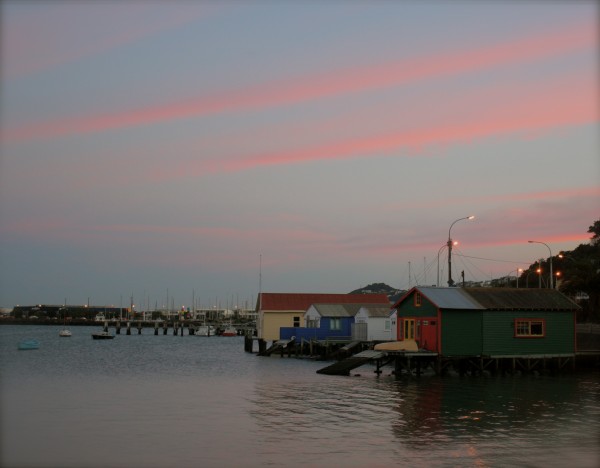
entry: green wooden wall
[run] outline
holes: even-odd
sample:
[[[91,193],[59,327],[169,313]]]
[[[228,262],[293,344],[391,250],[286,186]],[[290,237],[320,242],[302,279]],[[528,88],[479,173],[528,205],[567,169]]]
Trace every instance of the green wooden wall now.
[[[546,311],[542,312],[504,311],[483,311],[483,341],[482,354],[491,356],[496,355],[520,355],[543,354],[571,354],[575,352],[574,336],[575,336],[573,312],[566,312]],[[545,319],[546,336],[541,338],[514,338],[514,320],[518,318],[524,318]]]
[[[482,347],[482,313],[478,310],[444,310],[442,313],[442,334],[441,353],[445,356],[467,356],[480,355]]]

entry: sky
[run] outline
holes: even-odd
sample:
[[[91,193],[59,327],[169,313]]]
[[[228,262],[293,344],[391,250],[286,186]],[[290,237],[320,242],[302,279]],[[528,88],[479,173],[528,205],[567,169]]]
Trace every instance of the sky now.
[[[452,278],[478,281],[510,275],[538,260],[590,241],[589,227],[600,218],[599,6],[597,2],[349,1],[109,1],[48,1],[3,1],[0,5],[0,306],[51,304],[129,305],[132,300],[138,308],[176,306],[253,308],[259,291],[345,293],[378,281],[402,290],[417,284],[446,286],[448,273],[446,241],[458,241],[452,252]]]

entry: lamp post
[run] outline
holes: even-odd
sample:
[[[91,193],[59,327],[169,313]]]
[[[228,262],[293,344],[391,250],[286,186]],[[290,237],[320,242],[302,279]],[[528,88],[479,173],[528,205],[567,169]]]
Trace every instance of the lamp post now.
[[[510,285],[510,276],[512,273],[516,273],[516,286],[518,289],[519,276],[523,271],[523,269],[521,268],[516,269],[518,270],[513,270],[507,274],[507,285],[511,286]]]
[[[438,251],[437,258],[437,282],[436,284],[438,288],[440,284],[440,254],[442,250],[443,249],[447,247],[447,245],[446,243],[442,245]],[[458,245],[458,242],[454,240],[453,245]]]
[[[454,285],[454,281],[452,279],[451,260],[452,246],[453,244],[451,238],[451,230],[454,224],[462,220],[471,220],[476,217],[472,214],[471,216],[460,218],[456,220],[450,225],[447,244],[448,248],[448,286],[450,287]]]
[[[549,288],[554,288],[553,274],[552,257],[552,253],[550,248],[546,243],[538,241],[530,240],[529,239],[528,243],[537,243],[545,245],[548,248],[550,256],[549,257],[550,268],[549,277]]]

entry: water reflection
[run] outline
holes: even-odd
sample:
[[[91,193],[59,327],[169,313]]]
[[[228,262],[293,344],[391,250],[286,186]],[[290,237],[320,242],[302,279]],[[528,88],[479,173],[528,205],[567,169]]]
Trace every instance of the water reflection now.
[[[570,414],[574,411],[581,411],[580,390],[582,383],[571,378],[543,378],[521,376],[513,377],[460,379],[456,378],[430,378],[397,384],[398,402],[394,409],[398,414],[398,420],[393,424],[394,433],[408,443],[426,444],[452,434],[456,435],[477,434],[481,439],[491,435],[496,438],[504,435],[512,437],[519,432],[543,428],[545,432],[551,432],[563,424],[561,414]]]

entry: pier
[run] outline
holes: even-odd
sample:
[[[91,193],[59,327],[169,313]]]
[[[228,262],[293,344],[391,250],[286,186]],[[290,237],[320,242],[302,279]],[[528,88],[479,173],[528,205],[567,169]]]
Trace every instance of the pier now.
[[[554,375],[582,370],[600,370],[600,325],[587,325],[577,326],[577,352],[569,354],[533,354],[478,356],[446,356],[425,350],[409,351],[373,351],[375,343],[371,342],[352,341],[350,337],[325,340],[277,340],[267,347],[267,342],[249,334],[245,335],[245,351],[254,352],[254,342],[258,342],[258,356],[270,356],[307,358],[333,362],[318,370],[317,373],[327,375],[350,375],[352,370],[368,364],[374,367],[373,372],[379,376],[387,365],[393,375],[419,376],[425,373],[438,375],[457,374],[461,376],[505,375],[525,374]]]
[[[472,356],[450,357],[441,356],[436,353],[421,350],[416,352],[394,351],[364,351],[318,370],[317,373],[329,375],[350,375],[350,371],[366,364],[372,364],[376,367],[373,372],[380,376],[382,372],[382,367],[388,365],[393,367],[393,374],[398,376],[403,375],[418,376],[430,369],[434,374],[442,376],[451,373],[455,373],[461,376],[502,375],[527,374],[552,375],[580,370],[600,369],[600,351],[582,351],[569,355],[534,355],[512,356]]]
[[[238,336],[253,335],[255,329],[252,324],[244,323],[231,323],[227,320],[222,322],[216,321],[207,322],[196,320],[138,320],[116,319],[99,321],[83,319],[71,319],[66,321],[66,327],[100,327],[104,332],[113,329],[116,335],[140,335],[151,330],[153,335],[162,335],[173,334],[173,336],[196,335],[196,331],[200,328],[210,325],[214,331],[210,336],[218,335],[230,325],[236,330]],[[11,317],[0,320],[0,325],[47,325],[54,326],[63,325],[62,321],[43,318],[34,320],[17,318]]]

